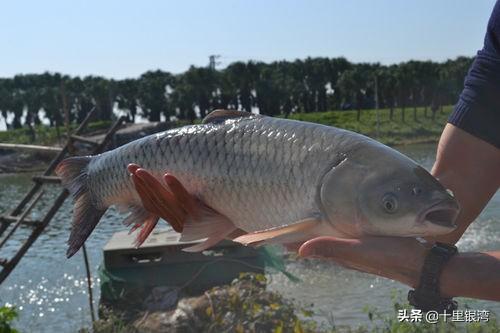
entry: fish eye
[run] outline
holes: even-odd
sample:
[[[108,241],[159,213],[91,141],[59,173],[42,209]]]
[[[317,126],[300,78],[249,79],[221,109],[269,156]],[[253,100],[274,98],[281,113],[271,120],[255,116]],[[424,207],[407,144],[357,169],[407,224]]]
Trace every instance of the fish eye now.
[[[385,210],[389,213],[393,213],[397,210],[398,206],[398,202],[396,197],[394,194],[390,193],[387,193],[382,199],[382,203]]]

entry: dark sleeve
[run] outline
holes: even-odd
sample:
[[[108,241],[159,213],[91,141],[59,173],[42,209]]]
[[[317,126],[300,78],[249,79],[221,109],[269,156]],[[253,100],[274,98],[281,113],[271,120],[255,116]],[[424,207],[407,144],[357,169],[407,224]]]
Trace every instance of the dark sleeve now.
[[[449,118],[448,122],[493,145],[500,149],[500,0],[497,0],[488,24],[483,49],[479,51],[465,79],[464,88],[456,105],[453,112]]]

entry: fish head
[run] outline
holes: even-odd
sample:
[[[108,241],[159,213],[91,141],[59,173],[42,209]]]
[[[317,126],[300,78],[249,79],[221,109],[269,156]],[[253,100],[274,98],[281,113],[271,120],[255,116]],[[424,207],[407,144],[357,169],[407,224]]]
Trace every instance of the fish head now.
[[[389,147],[382,146],[369,149],[361,149],[349,155],[338,165],[325,175],[320,193],[323,210],[332,224],[340,231],[352,236],[370,235],[416,237],[421,236],[435,236],[450,233],[456,228],[455,221],[460,209],[456,199],[426,170],[410,159]]]

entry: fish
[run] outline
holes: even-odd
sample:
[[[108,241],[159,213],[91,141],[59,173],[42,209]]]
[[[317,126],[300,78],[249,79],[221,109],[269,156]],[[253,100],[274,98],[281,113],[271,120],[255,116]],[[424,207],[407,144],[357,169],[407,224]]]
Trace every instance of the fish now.
[[[387,146],[364,135],[335,127],[232,110],[214,110],[200,124],[190,125],[147,136],[96,156],[78,156],[65,159],[56,167],[56,173],[74,198],[73,221],[68,244],[67,257],[74,255],[89,236],[108,208],[114,205],[121,211],[130,212],[123,223],[141,229],[141,243],[161,218],[156,213],[159,201],[177,231],[181,232],[181,241],[205,240],[185,251],[201,251],[225,239],[231,239],[244,245],[281,244],[305,241],[318,236],[356,238],[368,235],[379,236],[424,237],[450,233],[456,228],[455,220],[460,210],[458,202],[432,175],[410,158]],[[166,174],[173,176],[198,203],[197,214],[179,208],[184,200],[180,200],[175,204],[168,191],[150,191],[146,200],[138,194],[131,172],[140,168],[148,172],[168,189]]]

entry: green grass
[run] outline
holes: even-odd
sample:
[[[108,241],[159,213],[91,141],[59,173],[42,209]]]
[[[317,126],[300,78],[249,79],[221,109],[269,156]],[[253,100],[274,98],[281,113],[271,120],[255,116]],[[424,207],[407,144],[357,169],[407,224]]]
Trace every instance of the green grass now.
[[[0,142],[5,143],[24,144],[53,145],[59,142],[56,128],[43,125],[35,126],[35,142],[33,142],[29,129],[26,127],[5,131],[0,131]],[[89,132],[97,130],[106,129],[111,125],[111,121],[98,121],[88,124],[86,132]],[[60,125],[59,129],[61,141],[65,142],[66,127]],[[79,126],[76,124],[70,125],[72,132]]]
[[[290,119],[306,121],[342,128],[360,133],[376,139],[384,144],[393,145],[428,142],[437,142],[445,124],[446,120],[452,109],[452,106],[447,106],[443,108],[443,112],[438,111],[435,116],[434,120],[431,119],[431,113],[428,109],[428,117],[425,117],[424,108],[417,108],[417,121],[414,120],[413,112],[413,108],[407,108],[405,112],[405,123],[401,119],[401,109],[395,109],[392,122],[389,118],[389,109],[383,109],[379,110],[379,126],[377,131],[377,116],[375,110],[362,110],[359,122],[356,118],[357,111],[334,111],[311,113],[299,113],[290,115]]]

